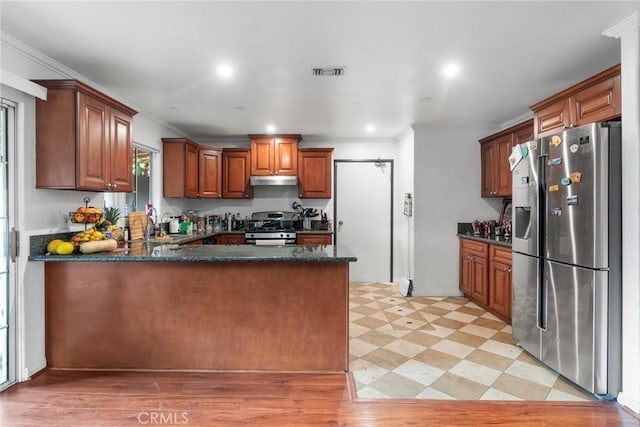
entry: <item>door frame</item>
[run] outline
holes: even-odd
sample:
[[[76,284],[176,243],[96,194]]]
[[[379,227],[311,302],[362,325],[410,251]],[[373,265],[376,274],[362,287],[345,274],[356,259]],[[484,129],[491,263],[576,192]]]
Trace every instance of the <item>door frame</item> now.
[[[20,244],[19,240],[20,236],[17,231],[19,226],[18,221],[18,201],[19,193],[17,189],[18,143],[19,122],[21,113],[19,103],[9,98],[0,97],[0,105],[7,108],[7,124],[8,134],[6,150],[7,160],[7,192],[6,196],[7,210],[7,236],[9,240],[8,251],[9,262],[8,266],[7,305],[7,323],[8,327],[7,342],[0,345],[6,345],[7,367],[7,382],[0,385],[0,392],[16,383],[18,378],[21,359],[20,354],[19,343],[22,339],[18,322],[18,310],[20,306],[18,302],[18,261]]]
[[[333,207],[334,229],[334,244],[338,244],[338,234],[337,229],[338,225],[337,221],[338,221],[337,213],[338,209],[338,166],[341,163],[372,163],[377,166],[386,163],[390,164],[390,170],[391,176],[389,197],[390,205],[390,218],[389,229],[390,233],[389,244],[390,253],[389,266],[389,282],[393,281],[394,242],[394,160],[377,158],[378,159],[334,159],[334,169],[333,173],[334,177],[333,193],[334,199]]]

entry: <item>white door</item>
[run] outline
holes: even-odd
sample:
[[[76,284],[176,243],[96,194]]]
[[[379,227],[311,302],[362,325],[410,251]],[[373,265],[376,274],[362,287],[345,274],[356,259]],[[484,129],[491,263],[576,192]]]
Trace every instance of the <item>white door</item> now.
[[[350,282],[386,282],[392,280],[392,184],[393,164],[392,160],[367,160],[359,161],[335,160],[335,167],[334,222],[336,233],[336,244],[347,246],[359,260],[350,264]]]

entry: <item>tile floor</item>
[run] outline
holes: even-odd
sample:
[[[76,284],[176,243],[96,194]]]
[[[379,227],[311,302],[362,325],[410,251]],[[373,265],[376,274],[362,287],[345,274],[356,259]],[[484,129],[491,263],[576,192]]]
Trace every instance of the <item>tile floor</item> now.
[[[513,343],[509,325],[463,297],[403,297],[393,283],[352,284],[350,288],[350,366],[356,385],[358,398],[466,399],[475,400],[526,400],[569,401],[592,400],[592,396],[578,388],[541,364]]]

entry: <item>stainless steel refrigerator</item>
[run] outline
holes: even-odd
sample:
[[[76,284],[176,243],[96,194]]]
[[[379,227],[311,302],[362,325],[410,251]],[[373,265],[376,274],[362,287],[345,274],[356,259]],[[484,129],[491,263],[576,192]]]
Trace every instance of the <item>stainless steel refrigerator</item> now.
[[[517,344],[560,374],[597,396],[612,399],[621,389],[621,141],[620,122],[605,122],[576,127],[518,146],[513,157],[513,210],[512,323],[513,337]]]

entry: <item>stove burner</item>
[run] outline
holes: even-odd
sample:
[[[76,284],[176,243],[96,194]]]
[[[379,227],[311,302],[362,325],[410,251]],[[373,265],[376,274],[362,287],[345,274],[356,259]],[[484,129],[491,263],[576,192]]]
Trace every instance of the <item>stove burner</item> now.
[[[286,244],[296,244],[296,227],[299,223],[297,212],[268,211],[266,212],[257,212],[252,214],[252,219],[246,224],[245,233],[245,242],[249,244],[259,244],[270,241]]]

